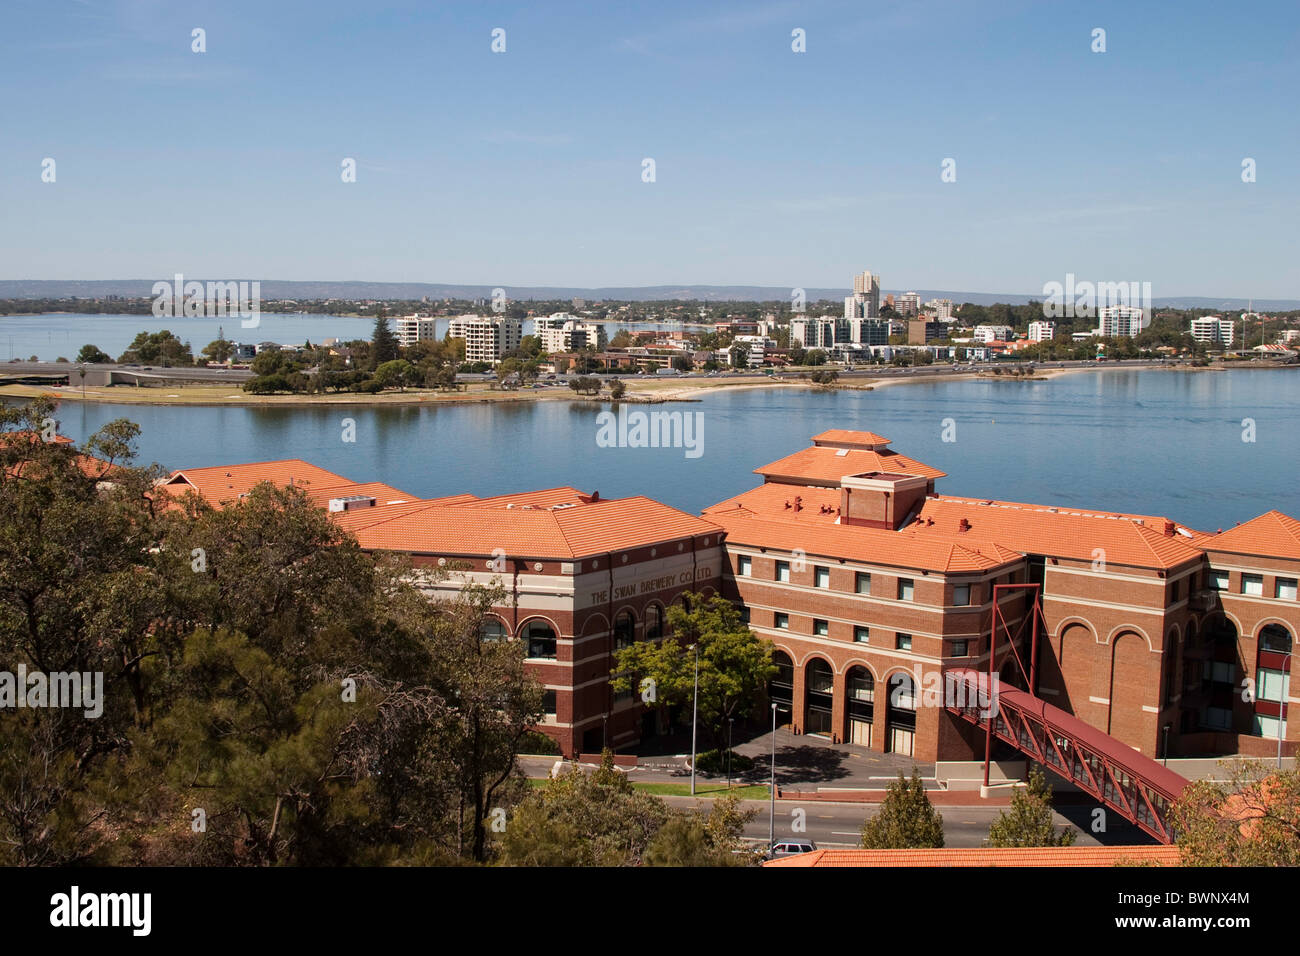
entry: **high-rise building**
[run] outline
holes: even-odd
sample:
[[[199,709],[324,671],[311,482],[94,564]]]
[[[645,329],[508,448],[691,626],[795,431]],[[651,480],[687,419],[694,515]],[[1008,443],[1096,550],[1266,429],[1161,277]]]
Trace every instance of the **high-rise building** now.
[[[534,333],[539,337],[542,349],[547,352],[569,352],[590,348],[602,351],[607,347],[607,336],[603,324],[583,322],[569,313],[557,313],[545,318],[535,320]]]
[[[844,319],[866,318],[876,318],[879,314],[879,277],[868,270],[854,276],[854,294],[845,299]]]
[[[1048,321],[1036,321],[1029,324],[1028,331],[1029,340],[1035,342],[1050,341],[1055,338],[1056,330],[1056,323]]]
[[[1206,316],[1192,319],[1190,325],[1190,333],[1197,342],[1227,346],[1233,346],[1235,339],[1235,329],[1233,321],[1217,316]]]
[[[926,344],[934,340],[946,338],[948,331],[947,326],[941,322],[923,319],[912,319],[907,322],[909,344]]]
[[[464,339],[466,346],[465,360],[470,363],[480,363],[497,364],[505,354],[520,347],[522,324],[519,319],[499,316],[487,317],[472,315],[463,315],[450,320],[448,333],[450,337]]]
[[[896,298],[895,307],[896,311],[901,315],[909,317],[913,317],[918,315],[920,311],[920,294],[913,292],[908,292],[900,295]]]
[[[1121,305],[1102,307],[1098,313],[1099,319],[1098,334],[1102,337],[1133,337],[1146,325],[1143,320],[1144,312],[1140,307]]]
[[[418,341],[436,340],[436,319],[432,316],[419,314],[398,317],[395,321],[395,333],[401,346],[405,347],[414,346]]]
[[[935,312],[935,319],[944,322],[950,322],[954,320],[953,309],[953,302],[949,299],[932,299],[925,303],[924,309]]]
[[[973,335],[976,341],[985,344],[996,341],[1009,341],[1014,333],[1010,326],[1000,325],[979,325],[974,328]]]

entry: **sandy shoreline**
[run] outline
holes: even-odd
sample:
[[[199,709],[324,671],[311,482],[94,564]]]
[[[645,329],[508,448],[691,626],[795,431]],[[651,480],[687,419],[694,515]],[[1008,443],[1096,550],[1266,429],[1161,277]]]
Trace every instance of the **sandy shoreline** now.
[[[45,395],[60,401],[212,407],[226,406],[285,407],[485,404],[548,401],[569,401],[606,404],[610,399],[579,395],[564,387],[504,391],[473,385],[461,393],[421,389],[370,395],[351,393],[319,395],[251,395],[230,384],[132,387],[121,385],[108,387],[0,385],[0,398],[32,398]],[[1091,366],[1037,370],[1033,377],[1001,376],[964,371],[938,374],[917,373],[844,380],[828,386],[797,379],[762,376],[722,382],[680,382],[628,377],[626,402],[639,403],[694,402],[709,394],[732,391],[789,388],[833,391],[868,391],[899,385],[981,380],[1006,382],[1047,381],[1066,375],[1116,370],[1215,371],[1207,368],[1191,369],[1162,366]]]

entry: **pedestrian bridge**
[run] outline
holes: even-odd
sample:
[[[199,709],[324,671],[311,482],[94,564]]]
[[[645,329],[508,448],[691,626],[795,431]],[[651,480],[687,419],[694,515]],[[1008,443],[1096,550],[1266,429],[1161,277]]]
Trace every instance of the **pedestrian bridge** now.
[[[1078,718],[1022,690],[1000,685],[990,707],[988,676],[971,669],[956,669],[945,672],[945,709],[988,732],[992,723],[992,735],[1047,767],[1164,844],[1174,843],[1174,834],[1168,821],[1168,811],[1190,784],[1187,779]]]

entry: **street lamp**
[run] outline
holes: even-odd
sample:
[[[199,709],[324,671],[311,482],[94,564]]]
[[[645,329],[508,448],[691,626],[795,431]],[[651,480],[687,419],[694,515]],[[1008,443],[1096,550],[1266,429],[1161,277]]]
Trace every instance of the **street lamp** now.
[[[731,776],[730,769],[732,745],[732,737],[734,718],[728,717],[728,739],[727,762],[727,784],[729,791],[731,788]]]
[[[771,744],[770,775],[770,802],[769,825],[769,851],[774,841],[775,786],[775,740],[777,705],[776,701],[771,703],[772,721]]]
[[[698,644],[692,644],[691,648],[695,653],[694,682],[694,695],[692,727],[691,772],[691,796],[696,795],[696,752],[697,730],[698,700],[698,671],[699,653]]]
[[[1168,734],[1171,727],[1171,723],[1165,723],[1162,728],[1163,736],[1163,750],[1164,756],[1163,765],[1167,768],[1168,752]]]
[[[1282,754],[1285,735],[1286,723],[1285,719],[1289,686],[1289,675],[1293,652],[1287,652],[1285,656],[1286,663],[1283,670],[1279,700],[1279,715],[1277,765],[1278,769],[1282,769]]]

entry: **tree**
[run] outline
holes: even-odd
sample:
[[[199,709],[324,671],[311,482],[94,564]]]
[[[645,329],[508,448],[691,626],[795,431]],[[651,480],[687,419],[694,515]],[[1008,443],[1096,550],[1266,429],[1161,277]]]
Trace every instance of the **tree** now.
[[[81,347],[76,359],[77,363],[108,363],[112,362],[112,357],[92,344],[86,344]]]
[[[615,379],[610,384],[609,388],[611,398],[616,401],[621,400],[625,395],[627,388],[626,383],[619,379]]]
[[[128,348],[118,359],[119,363],[147,364],[165,366],[193,366],[193,358],[189,344],[182,341],[167,329],[155,333],[139,332]]]
[[[416,377],[415,367],[405,360],[395,359],[381,364],[375,369],[373,380],[380,384],[381,388],[397,387],[403,391],[406,385],[414,381]]]
[[[892,783],[878,812],[864,822],[862,829],[861,847],[871,849],[939,848],[944,846],[942,817],[932,805],[926,795],[918,771],[914,768],[910,781],[905,779],[900,769],[896,782]]]
[[[509,817],[500,844],[502,863],[520,866],[631,866],[640,864],[651,840],[672,815],[663,800],[635,790],[625,776],[614,767],[611,751],[604,751],[601,766],[589,775],[572,765],[527,796]]]
[[[375,322],[372,338],[372,347],[369,366],[372,370],[377,368],[384,363],[398,358],[400,353],[400,346],[396,335],[391,330],[383,309],[381,308]]]
[[[1033,763],[1029,770],[1026,788],[1017,790],[1008,809],[1001,812],[990,828],[987,845],[994,847],[1039,847],[1068,846],[1074,844],[1077,834],[1075,830],[1067,826],[1058,833],[1053,826],[1052,789],[1047,783],[1043,768]]]
[[[207,361],[224,364],[235,354],[235,342],[221,338],[211,342],[202,349],[201,353]]]
[[[1260,764],[1237,760],[1228,765],[1228,780],[1221,782],[1197,780],[1186,790],[1170,811],[1170,822],[1176,832],[1182,863],[1191,866],[1300,866],[1300,770],[1279,771]]]
[[[742,801],[732,793],[715,800],[707,815],[694,811],[674,814],[655,835],[647,846],[644,861],[649,866],[701,867],[754,865],[759,861],[757,856],[747,852],[743,836],[744,826],[758,814],[757,808],[745,808]]]
[[[654,682],[656,703],[661,707],[693,705],[695,682],[695,653],[689,645],[699,646],[699,718],[719,750],[725,749],[727,720],[748,718],[765,698],[767,683],[777,670],[771,662],[773,647],[770,641],[757,637],[741,620],[735,605],[723,598],[715,597],[688,610],[676,605],[668,609],[667,619],[669,636],[660,642],[640,641],[616,652],[613,685],[616,692],[638,689],[645,678]]]

